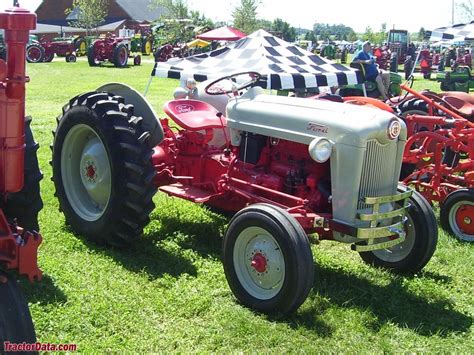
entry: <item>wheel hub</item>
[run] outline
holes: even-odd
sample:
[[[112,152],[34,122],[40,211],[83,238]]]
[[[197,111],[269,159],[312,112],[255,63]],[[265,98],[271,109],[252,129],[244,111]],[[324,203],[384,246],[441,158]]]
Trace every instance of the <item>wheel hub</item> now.
[[[258,252],[254,255],[254,256],[251,261],[251,267],[253,267],[257,272],[262,273],[266,271],[267,265],[267,261],[266,257],[262,254]]]
[[[456,214],[456,223],[457,223],[460,230],[465,233],[469,235],[474,235],[474,225],[473,221],[474,217],[474,206],[472,205],[463,205],[457,209]]]

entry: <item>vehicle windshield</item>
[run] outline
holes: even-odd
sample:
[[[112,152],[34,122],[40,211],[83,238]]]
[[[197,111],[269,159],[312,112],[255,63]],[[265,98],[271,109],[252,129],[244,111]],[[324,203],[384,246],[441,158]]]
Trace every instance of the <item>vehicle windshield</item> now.
[[[389,42],[397,42],[406,43],[407,41],[407,33],[403,32],[390,32],[389,37]]]

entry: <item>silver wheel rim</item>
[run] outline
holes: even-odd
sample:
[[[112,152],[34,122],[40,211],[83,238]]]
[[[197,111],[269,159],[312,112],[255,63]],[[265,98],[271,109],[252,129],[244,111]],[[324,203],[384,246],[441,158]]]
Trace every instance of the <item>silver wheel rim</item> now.
[[[105,211],[109,203],[111,192],[111,168],[106,149],[102,141],[95,131],[90,127],[84,124],[79,124],[70,129],[65,138],[61,155],[61,172],[63,184],[68,201],[75,213],[84,220],[91,222],[99,219]]]
[[[235,243],[233,254],[233,261],[238,280],[247,293],[256,298],[262,300],[267,300],[276,296],[282,288],[285,276],[285,261],[280,247],[276,240],[269,232],[262,228],[258,227],[246,227],[238,236]]]
[[[403,242],[386,249],[376,250],[372,252],[376,257],[385,262],[394,263],[399,262],[403,260],[409,255],[413,248],[415,243],[416,236],[416,232],[414,224],[412,218],[407,214],[407,219],[405,223],[405,228],[406,236]],[[379,241],[388,241],[388,238],[383,238]]]
[[[449,211],[448,219],[451,229],[456,236],[457,237],[461,240],[465,241],[474,242],[474,235],[465,233],[466,232],[462,231],[458,224],[456,220],[456,215],[461,207],[466,205],[470,206],[474,206],[474,202],[466,201],[459,201],[453,205]],[[474,220],[471,220],[470,223],[474,223]]]

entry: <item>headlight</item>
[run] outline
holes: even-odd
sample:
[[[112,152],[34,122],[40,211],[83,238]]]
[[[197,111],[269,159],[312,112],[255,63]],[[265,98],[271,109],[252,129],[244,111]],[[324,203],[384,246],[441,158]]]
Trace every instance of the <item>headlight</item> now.
[[[324,163],[330,158],[332,150],[333,143],[329,140],[325,138],[315,138],[310,144],[308,148],[309,153],[312,159],[319,163]]]

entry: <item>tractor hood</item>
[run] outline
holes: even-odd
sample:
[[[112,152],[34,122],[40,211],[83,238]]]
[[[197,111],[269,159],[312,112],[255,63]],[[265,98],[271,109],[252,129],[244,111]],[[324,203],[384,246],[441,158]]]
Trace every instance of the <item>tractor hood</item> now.
[[[277,96],[265,94],[261,88],[256,87],[249,90],[243,95],[229,102],[226,109],[228,125],[231,131],[233,145],[238,145],[240,140],[240,132],[244,131],[306,144],[310,144],[315,137],[325,137],[336,143],[364,148],[368,140],[377,140],[381,145],[389,142],[389,126],[392,120],[398,120],[396,116],[380,109],[321,100]],[[398,140],[406,141],[406,126],[400,121],[402,125]]]

